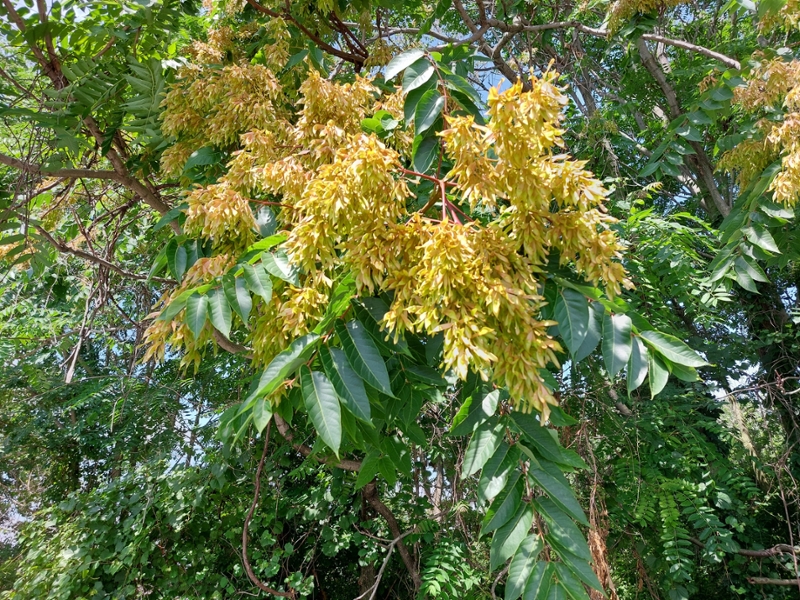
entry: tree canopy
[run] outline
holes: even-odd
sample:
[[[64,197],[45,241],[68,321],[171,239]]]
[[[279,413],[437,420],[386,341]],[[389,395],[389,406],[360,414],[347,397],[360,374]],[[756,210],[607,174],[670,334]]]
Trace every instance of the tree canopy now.
[[[793,0],[619,0],[615,2],[242,0],[1,1],[0,6],[0,503],[6,532],[0,542],[0,587],[4,598],[238,598],[242,596],[358,600],[428,598],[534,600],[793,598],[800,589],[800,294],[800,232],[795,219],[800,190],[800,5]]]

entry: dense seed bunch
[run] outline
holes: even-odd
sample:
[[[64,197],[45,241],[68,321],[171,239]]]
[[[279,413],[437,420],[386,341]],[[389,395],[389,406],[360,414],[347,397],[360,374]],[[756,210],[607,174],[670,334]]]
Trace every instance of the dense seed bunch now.
[[[785,61],[777,58],[762,63],[755,69],[746,85],[735,90],[735,101],[745,110],[755,112],[772,110],[776,105],[782,105],[784,112],[782,121],[763,119],[758,122],[761,137],[743,142],[723,156],[719,166],[730,171],[738,171],[738,183],[744,187],[749,183],[777,158],[781,157],[781,168],[769,187],[776,201],[793,207],[800,198],[800,60]]]
[[[616,221],[601,211],[606,192],[599,181],[583,167],[585,163],[571,160],[564,154],[553,155],[553,150],[564,146],[559,126],[566,97],[554,84],[557,75],[551,72],[534,81],[530,92],[523,92],[519,83],[501,94],[492,89],[488,98],[490,119],[487,127],[476,125],[469,116],[449,120],[451,128],[443,133],[446,149],[456,165],[449,174],[470,204],[481,203],[490,208],[496,207],[498,198],[504,201],[497,220],[515,243],[515,251],[522,250],[535,265],[543,265],[552,251],[558,251],[562,265],[570,261],[593,283],[605,282],[611,295],[619,293],[621,285],[628,285],[621,265],[613,259],[620,258],[622,249],[616,237],[607,227]]]
[[[455,221],[444,205],[441,220],[410,211],[409,173],[403,167],[412,133],[405,129],[385,142],[361,132],[361,119],[381,109],[402,117],[402,98],[398,93],[378,101],[376,88],[364,78],[345,85],[327,81],[312,71],[301,89],[296,121],[263,112],[258,125],[241,136],[242,145],[219,182],[190,193],[186,230],[212,241],[219,252],[240,252],[251,242],[254,225],[250,201],[266,197],[279,206],[278,217],[288,237],[284,249],[303,274],[299,286],[277,281],[271,303],[255,302],[250,340],[255,361],[263,365],[292,340],[313,328],[322,318],[335,281],[348,274],[354,278],[358,295],[388,292],[394,298],[383,322],[390,336],[409,332],[444,335],[443,368],[465,379],[470,369],[507,387],[514,401],[523,409],[537,408],[546,414],[555,400],[539,374],[562,349],[546,332],[553,323],[540,318],[543,268],[553,252],[594,283],[604,282],[611,296],[628,284],[618,259],[622,248],[609,226],[614,221],[601,210],[606,192],[583,164],[559,152],[563,144],[560,122],[567,98],[555,84],[555,72],[533,80],[530,92],[517,83],[504,92],[493,89],[489,95],[488,125],[482,127],[468,117],[447,117],[449,129],[441,133],[444,147],[454,167],[438,184],[449,192],[442,201],[482,209],[489,221]],[[183,96],[168,103],[168,120],[174,132],[186,118],[170,113],[174,110],[200,111],[194,100]],[[221,137],[231,135],[244,124],[235,114]],[[272,102],[280,91],[258,92]],[[262,75],[265,86],[274,85],[271,75]]]
[[[182,70],[180,83],[167,94],[163,104],[165,109],[162,129],[165,134],[177,137],[179,144],[164,152],[162,166],[166,174],[174,176],[180,175],[186,159],[191,152],[208,145],[225,148],[237,143],[241,134],[248,131],[269,128],[282,113],[278,108],[282,94],[279,82],[270,70],[261,65],[232,65],[221,68],[191,66]]]

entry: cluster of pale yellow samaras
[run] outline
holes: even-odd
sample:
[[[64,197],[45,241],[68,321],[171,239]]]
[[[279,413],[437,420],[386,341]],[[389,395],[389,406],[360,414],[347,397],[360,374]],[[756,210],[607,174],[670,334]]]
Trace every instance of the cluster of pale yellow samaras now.
[[[256,298],[248,327],[255,360],[263,365],[294,338],[312,329],[322,317],[336,279],[348,273],[354,277],[358,294],[389,292],[394,299],[383,322],[390,336],[405,332],[443,333],[444,343],[443,368],[465,378],[471,369],[505,387],[521,408],[544,410],[556,401],[538,372],[555,361],[559,345],[546,331],[554,323],[541,319],[543,270],[553,252],[593,284],[603,283],[611,297],[630,284],[620,263],[622,246],[609,226],[615,221],[602,209],[606,191],[592,174],[564,153],[560,123],[566,96],[555,84],[557,74],[548,72],[525,92],[520,83],[489,94],[487,126],[478,125],[471,117],[446,115],[447,130],[440,133],[445,154],[453,168],[434,175],[436,200],[424,214],[415,210],[425,199],[415,199],[408,186],[417,176],[403,168],[409,157],[414,130],[398,128],[384,141],[361,131],[361,121],[381,107],[402,120],[402,96],[381,97],[369,80],[357,77],[353,84],[334,84],[311,70],[296,100],[282,96],[270,72],[250,65],[187,72],[187,81],[170,93],[164,126],[192,151],[200,145],[226,143],[240,133],[241,147],[229,164],[227,174],[215,184],[188,192],[186,233],[210,240],[219,258],[201,259],[178,289],[163,298],[164,306],[198,281],[198,270],[205,268],[203,281],[212,281],[252,242],[253,206],[263,202],[276,205],[289,257],[304,273],[299,287],[276,280],[271,303]],[[192,362],[198,351],[185,324],[156,322],[149,332],[152,355],[158,356],[167,342],[182,346]],[[463,214],[467,206],[481,214],[480,223]],[[294,103],[299,110],[293,119],[283,111]],[[167,154],[165,167],[172,170],[174,158]],[[213,269],[197,265],[216,260]]]
[[[800,197],[800,60],[786,61],[780,58],[763,61],[750,75],[746,85],[734,90],[735,101],[743,110],[754,113],[765,109],[769,109],[781,103],[785,110],[784,118],[778,122],[765,118],[759,120],[756,125],[762,134],[758,137],[744,141],[723,155],[719,167],[737,173],[737,182],[743,190],[771,164],[780,157],[781,167],[769,187],[776,201],[792,207]]]

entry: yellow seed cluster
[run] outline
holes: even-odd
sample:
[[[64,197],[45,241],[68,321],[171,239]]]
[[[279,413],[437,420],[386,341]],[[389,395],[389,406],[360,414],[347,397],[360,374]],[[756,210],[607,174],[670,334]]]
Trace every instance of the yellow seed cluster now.
[[[488,99],[490,119],[487,127],[476,125],[470,117],[449,118],[450,128],[442,133],[446,150],[455,163],[450,173],[463,195],[474,206],[477,202],[494,209],[499,197],[508,204],[499,211],[498,220],[515,244],[536,265],[544,264],[552,250],[558,251],[563,264],[571,261],[593,283],[605,282],[610,295],[619,294],[621,286],[630,286],[621,264],[613,260],[621,257],[622,246],[608,226],[616,221],[601,211],[606,192],[601,183],[584,167],[586,163],[571,160],[565,154],[553,154],[553,150],[563,146],[562,131],[559,126],[566,97],[555,84],[556,74],[548,71],[541,79],[534,80],[530,91],[523,92],[520,82],[502,93],[491,89]]]
[[[609,30],[613,32],[617,31],[626,20],[638,13],[648,13],[656,11],[660,13],[670,8],[683,4],[687,4],[689,0],[616,0],[610,7],[608,16]]]
[[[763,136],[743,142],[724,154],[720,162],[720,168],[738,173],[737,180],[740,186],[745,187],[777,158],[781,157],[781,168],[773,180],[769,188],[777,202],[793,207],[800,199],[800,60],[785,61],[777,58],[761,63],[752,73],[746,86],[735,89],[735,100],[744,110],[753,112],[768,110],[781,103],[785,111],[782,122],[762,119],[758,124]]]
[[[173,169],[166,174],[175,176],[179,164],[174,155],[185,156],[189,147],[193,151],[205,146],[228,147],[239,142],[240,134],[257,129],[267,129],[282,112],[277,108],[283,96],[280,85],[272,71],[261,65],[231,65],[220,68],[191,66],[182,70],[180,83],[168,93],[163,103],[165,108],[162,129],[166,135],[176,136],[182,144],[179,150],[165,154],[163,166]]]
[[[402,162],[408,155],[413,133],[406,130],[385,141],[361,132],[361,119],[381,109],[402,117],[402,96],[398,93],[379,100],[377,89],[365,78],[346,85],[329,82],[312,70],[301,88],[296,122],[273,111],[240,137],[241,147],[218,183],[190,193],[187,227],[229,253],[248,244],[253,224],[248,198],[265,197],[280,205],[279,218],[287,234],[286,252],[304,274],[299,288],[277,281],[270,305],[256,300],[250,341],[256,363],[264,364],[293,339],[311,330],[325,313],[335,279],[349,273],[355,278],[358,294],[392,293],[393,301],[383,323],[394,336],[406,331],[444,335],[443,367],[465,379],[470,369],[507,387],[520,408],[544,411],[556,402],[538,372],[555,361],[560,347],[546,332],[553,323],[541,319],[541,270],[553,251],[595,283],[603,282],[612,296],[629,283],[618,261],[622,246],[608,226],[614,222],[601,208],[607,192],[582,164],[559,152],[563,144],[560,122],[567,98],[556,85],[557,74],[548,72],[525,92],[519,83],[504,91],[490,90],[488,126],[479,126],[470,117],[447,117],[449,129],[441,133],[444,147],[454,166],[443,178],[448,202],[484,208],[491,219],[486,225],[471,221],[458,222],[444,209],[440,220],[409,211],[412,196]],[[180,119],[169,111],[190,108],[198,115],[204,114],[191,98],[168,104],[168,119],[176,132]],[[225,135],[243,126],[233,114],[234,123]],[[272,76],[263,76],[264,84],[275,84]],[[274,99],[280,91],[274,89],[266,97]]]
[[[254,240],[255,218],[247,200],[233,189],[226,185],[213,185],[198,189],[189,194],[187,198],[188,207],[186,214],[185,230],[190,235],[211,240],[216,248],[224,252],[235,254],[243,252]]]

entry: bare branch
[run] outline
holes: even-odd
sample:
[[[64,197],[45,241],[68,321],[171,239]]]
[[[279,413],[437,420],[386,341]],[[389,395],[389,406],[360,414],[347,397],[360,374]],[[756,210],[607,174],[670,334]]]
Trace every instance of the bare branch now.
[[[767,585],[790,586],[796,586],[800,589],[800,579],[776,579],[760,577],[748,577],[747,579],[748,583],[755,584]]]

